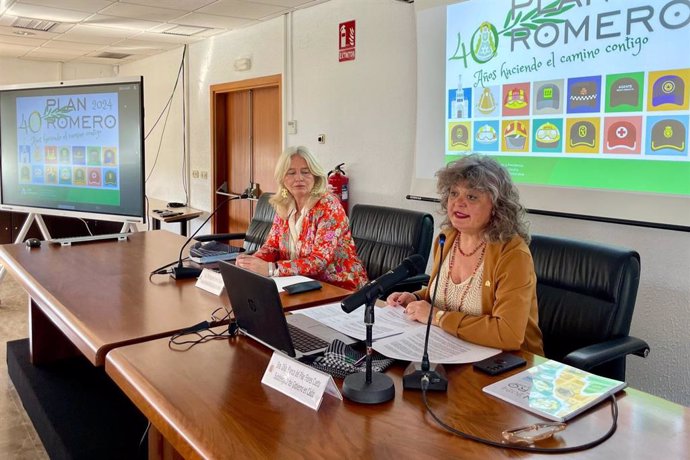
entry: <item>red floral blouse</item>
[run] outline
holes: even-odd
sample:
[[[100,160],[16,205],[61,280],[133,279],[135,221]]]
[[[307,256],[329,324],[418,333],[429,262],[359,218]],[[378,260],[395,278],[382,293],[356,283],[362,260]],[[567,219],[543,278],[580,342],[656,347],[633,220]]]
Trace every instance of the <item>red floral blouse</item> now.
[[[297,244],[298,258],[290,260],[289,249],[290,230],[288,220],[276,214],[271,230],[264,245],[253,255],[268,262],[277,262],[277,276],[302,275],[329,283],[350,290],[355,290],[363,286],[368,280],[365,268],[357,256],[354,242],[349,227],[349,221],[338,199],[330,193],[326,193],[305,215]]]

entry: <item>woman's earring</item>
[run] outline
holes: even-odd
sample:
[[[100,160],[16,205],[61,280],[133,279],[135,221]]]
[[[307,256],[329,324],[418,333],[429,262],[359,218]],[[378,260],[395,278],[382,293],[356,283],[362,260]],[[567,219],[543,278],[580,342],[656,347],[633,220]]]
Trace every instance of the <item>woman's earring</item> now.
[[[283,199],[284,198],[288,198],[288,192],[286,188],[281,188],[281,192],[280,193]]]

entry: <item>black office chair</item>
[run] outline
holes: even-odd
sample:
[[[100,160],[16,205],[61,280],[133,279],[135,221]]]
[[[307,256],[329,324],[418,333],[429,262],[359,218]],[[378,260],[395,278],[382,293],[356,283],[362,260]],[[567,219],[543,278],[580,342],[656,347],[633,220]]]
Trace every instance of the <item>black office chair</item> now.
[[[427,263],[433,237],[434,224],[433,217],[427,213],[395,208],[361,204],[357,204],[352,209],[350,219],[350,228],[356,247],[358,256],[364,265],[370,280],[374,280],[386,272],[399,266],[405,258],[414,254],[420,254]],[[418,274],[395,286],[391,291],[415,291],[428,282],[429,276],[425,274]]]
[[[229,233],[198,236],[194,239],[201,242],[212,241],[221,241],[244,240],[243,247],[246,253],[252,253],[259,249],[266,240],[271,229],[275,214],[275,210],[269,202],[274,193],[263,193],[258,199],[252,219],[246,233]]]
[[[640,273],[640,255],[634,250],[589,242],[533,234],[530,246],[536,270],[539,323],[544,339],[544,352],[547,357],[596,374],[620,380],[625,380],[626,355],[631,354],[646,357],[649,352],[649,345],[643,340],[629,336],[629,332],[638,288]]]

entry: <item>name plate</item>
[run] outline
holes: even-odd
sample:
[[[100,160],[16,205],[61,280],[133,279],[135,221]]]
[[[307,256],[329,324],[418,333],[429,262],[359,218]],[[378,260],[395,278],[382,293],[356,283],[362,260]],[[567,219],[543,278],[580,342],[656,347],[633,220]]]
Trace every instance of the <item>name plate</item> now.
[[[343,399],[331,375],[317,370],[282,353],[274,352],[261,381],[264,384],[315,410],[319,409],[325,392],[341,400]]]
[[[195,286],[218,296],[220,296],[224,288],[224,283],[221,274],[215,271],[208,269],[204,268],[201,273],[196,282]]]

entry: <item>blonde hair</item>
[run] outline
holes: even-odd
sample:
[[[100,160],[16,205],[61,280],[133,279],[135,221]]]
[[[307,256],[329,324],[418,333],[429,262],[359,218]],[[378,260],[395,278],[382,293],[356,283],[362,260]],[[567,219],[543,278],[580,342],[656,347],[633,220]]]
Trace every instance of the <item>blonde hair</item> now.
[[[307,147],[301,146],[288,147],[282,154],[281,154],[275,167],[274,176],[278,186],[278,191],[270,200],[271,204],[278,210],[285,209],[294,201],[293,197],[288,193],[286,197],[282,196],[282,190],[286,190],[284,183],[285,176],[289,168],[293,156],[298,155],[302,157],[306,162],[309,169],[314,178],[314,185],[311,191],[312,196],[320,198],[327,192],[327,175],[325,171]]]

